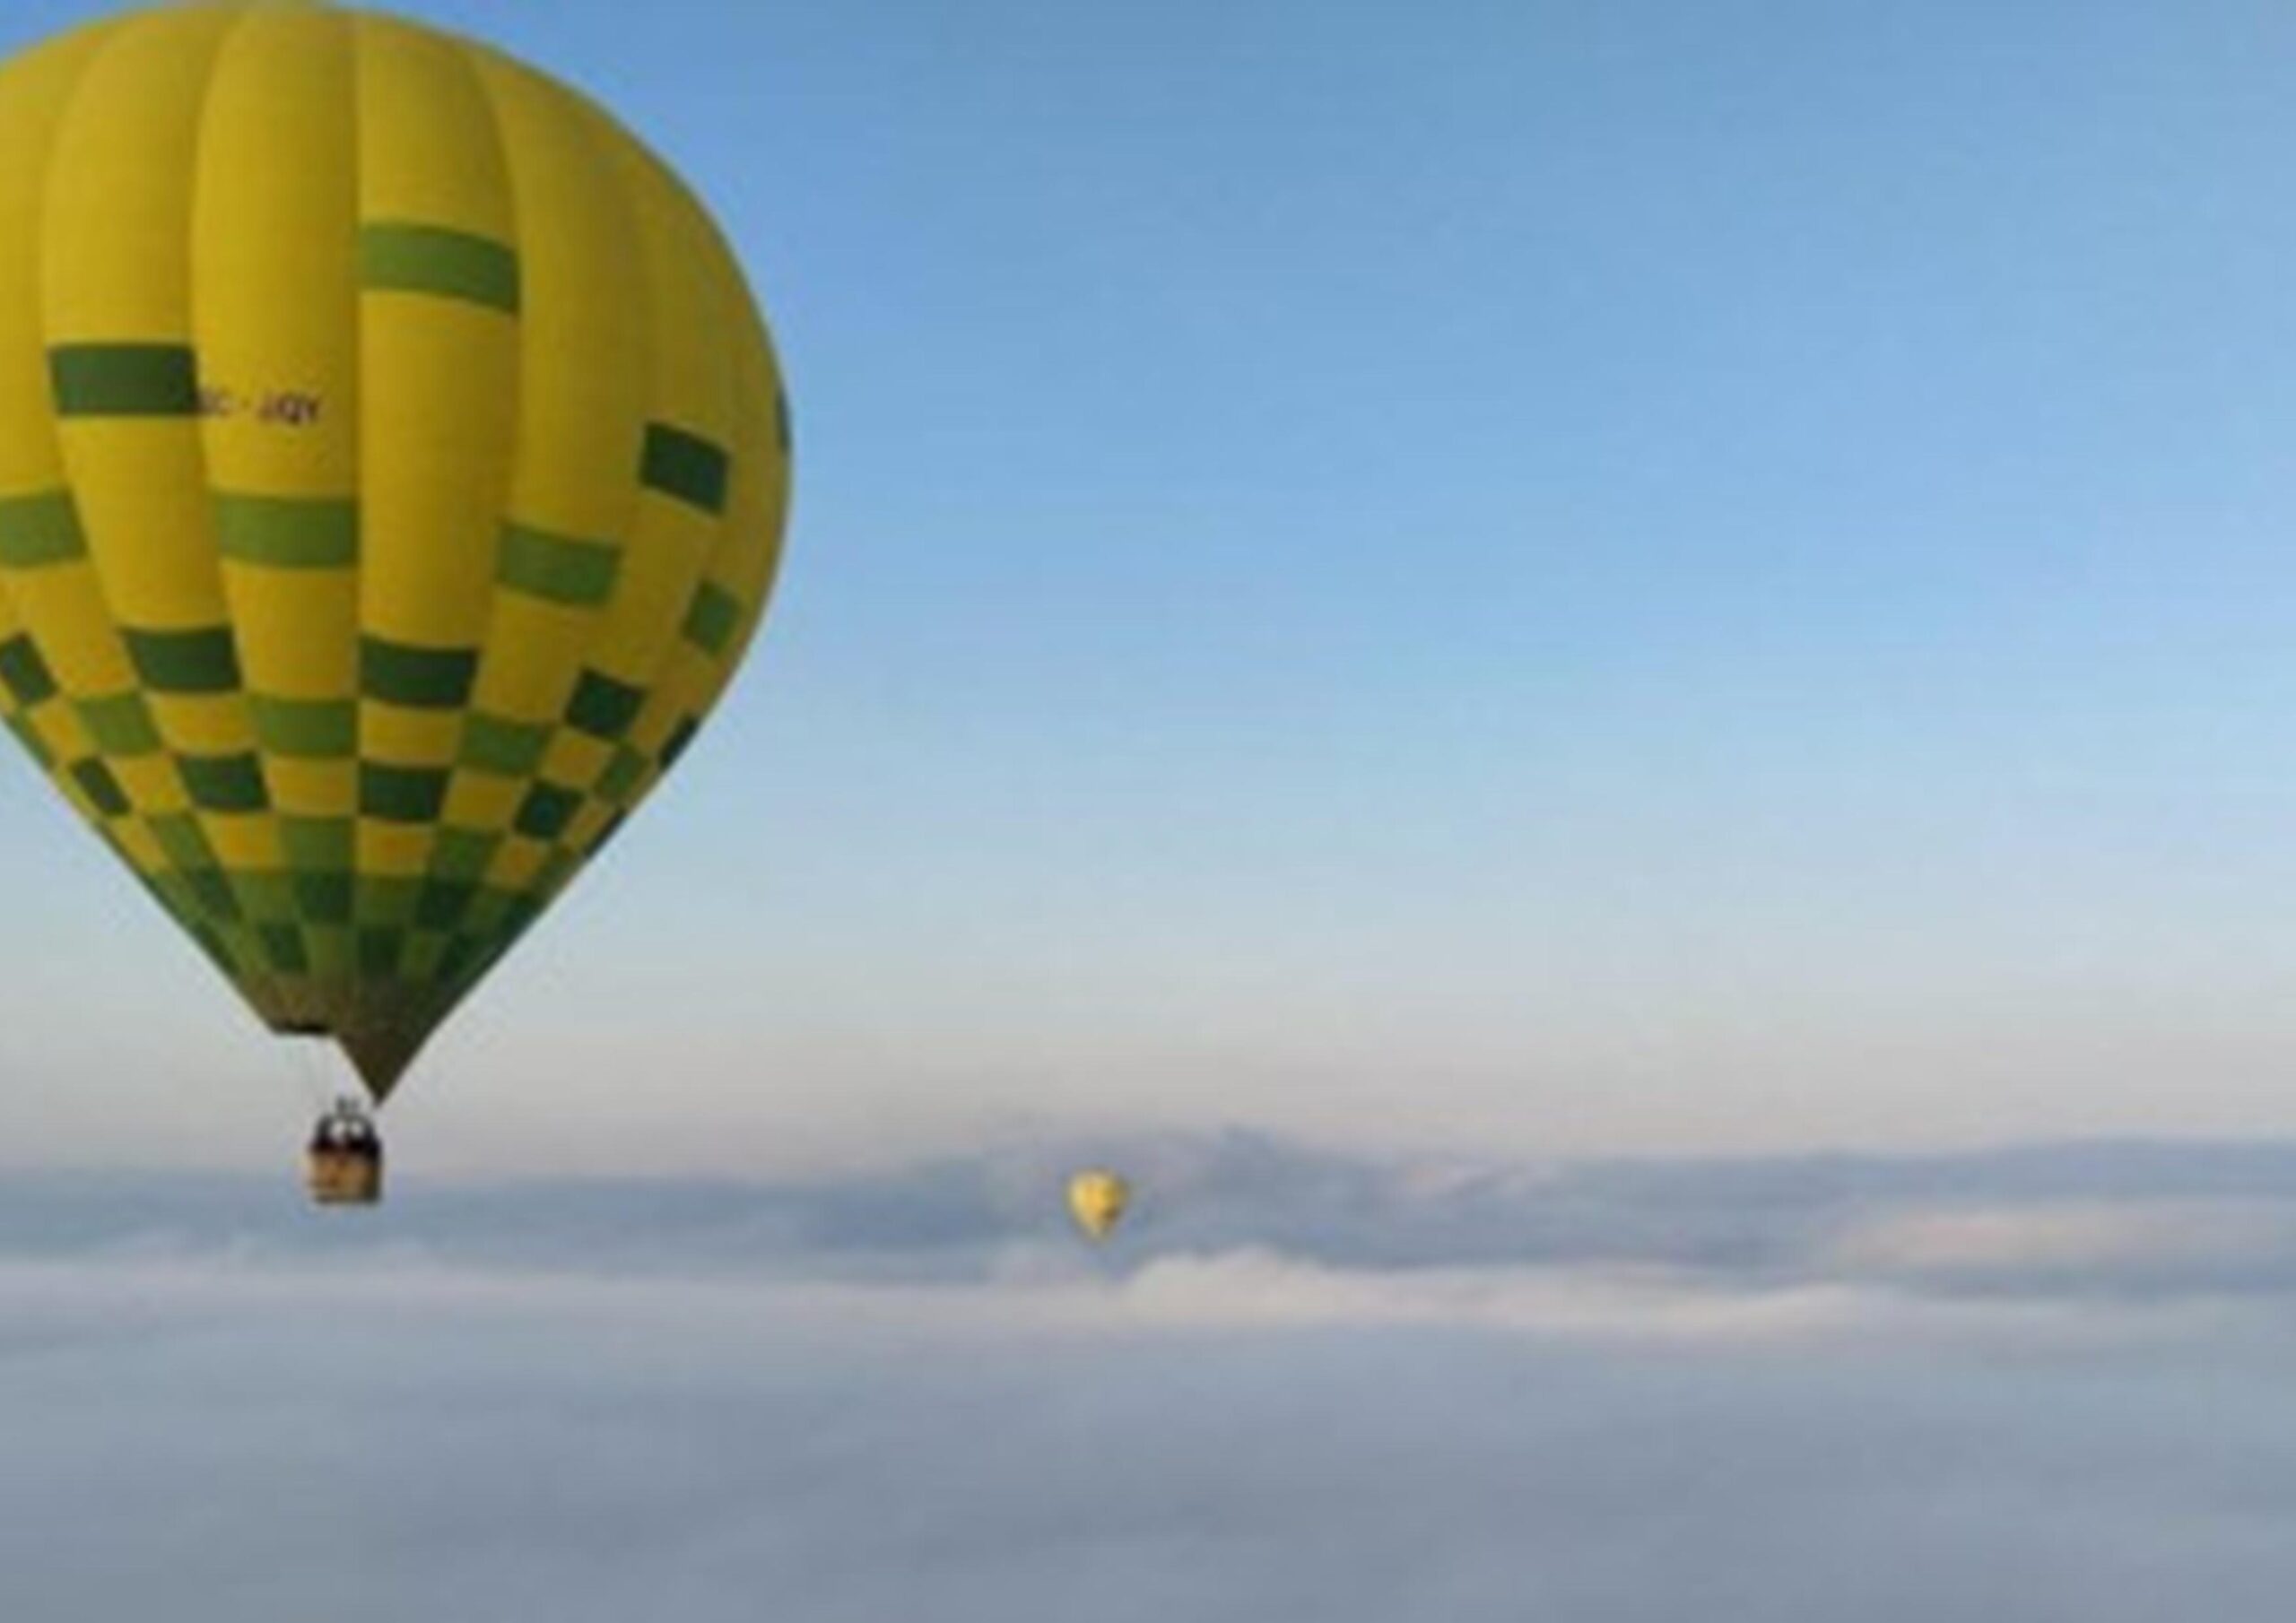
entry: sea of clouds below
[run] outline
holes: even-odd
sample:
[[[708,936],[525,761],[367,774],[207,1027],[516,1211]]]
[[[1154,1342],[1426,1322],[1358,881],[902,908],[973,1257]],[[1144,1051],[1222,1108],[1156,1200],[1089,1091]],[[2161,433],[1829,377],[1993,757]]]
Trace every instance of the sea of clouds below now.
[[[2276,1618],[2296,1574],[2296,1146],[2068,1145],[1967,1156],[1516,1165],[1355,1159],[1241,1134],[1034,1149],[804,1184],[403,1184],[382,1212],[342,1219],[303,1211],[290,1187],[229,1177],[83,1174],[0,1177],[0,1599],[11,1619],[105,1618],[160,1605],[184,1620],[491,1617],[990,1620],[1081,1605],[1104,1619],[1759,1619]],[[1106,1253],[1088,1253],[1061,1231],[1057,1172],[1083,1154],[1120,1158],[1144,1182],[1137,1219]]]

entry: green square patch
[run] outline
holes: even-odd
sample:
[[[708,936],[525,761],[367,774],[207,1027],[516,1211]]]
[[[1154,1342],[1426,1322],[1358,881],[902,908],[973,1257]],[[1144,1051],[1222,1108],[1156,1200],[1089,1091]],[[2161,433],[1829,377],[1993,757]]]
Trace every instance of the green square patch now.
[[[578,792],[544,780],[533,785],[517,811],[514,826],[518,833],[535,839],[554,840],[562,833],[585,798]]]
[[[413,924],[424,881],[404,878],[361,877],[356,882],[354,913],[361,927],[387,926],[402,929]]]
[[[362,761],[359,768],[359,799],[361,814],[389,822],[424,823],[435,820],[443,808],[450,775],[444,768],[412,768]]]
[[[506,587],[566,606],[594,606],[606,602],[612,595],[620,564],[620,551],[613,544],[554,534],[535,527],[506,524],[500,539],[497,579]]]
[[[452,930],[459,922],[477,892],[477,886],[472,883],[433,880],[424,885],[417,899],[413,921],[420,928],[439,931]]]
[[[275,973],[294,975],[309,973],[310,967],[310,958],[306,949],[301,931],[291,924],[262,924],[257,928],[257,935],[267,968]]]
[[[124,628],[122,633],[132,663],[145,687],[157,692],[184,694],[214,694],[234,691],[242,681],[231,632],[227,626],[179,630],[152,630]]]
[[[477,650],[467,647],[439,647],[404,644],[372,637],[360,638],[361,691],[367,698],[413,708],[453,709],[466,705],[477,667]]]
[[[342,759],[357,754],[358,715],[355,701],[294,699],[252,694],[249,702],[257,742],[265,751],[285,758]]]
[[[530,777],[540,764],[552,731],[550,725],[510,721],[477,710],[466,718],[459,755],[461,765],[494,775],[517,777]]]
[[[290,865],[305,872],[349,872],[354,862],[355,828],[350,818],[317,818],[285,815],[278,819],[282,839]]]
[[[705,580],[699,585],[691,600],[681,631],[685,639],[715,656],[722,656],[740,622],[742,609],[738,599],[714,582]]]
[[[646,699],[644,690],[589,669],[584,669],[563,715],[568,725],[602,740],[619,740],[636,718]]]
[[[52,395],[58,413],[65,416],[192,417],[200,409],[194,350],[181,343],[129,342],[63,344],[48,351]]]
[[[499,833],[470,829],[449,825],[438,830],[430,867],[433,876],[447,881],[475,882],[483,878],[503,838]]]
[[[599,798],[616,804],[625,803],[642,780],[646,768],[646,757],[625,744],[618,747],[596,782],[595,792]]]
[[[646,424],[640,460],[640,484],[715,516],[724,513],[729,481],[730,461],[724,448],[706,438],[670,424],[657,421]]]
[[[297,918],[299,910],[290,874],[278,872],[231,871],[230,876],[241,908],[252,919],[274,923],[290,923]]]
[[[131,809],[131,803],[116,777],[100,759],[91,758],[73,763],[70,768],[72,777],[99,813],[106,817],[125,816]]]
[[[67,490],[0,499],[0,566],[27,570],[84,557],[85,544],[74,501]]]
[[[317,924],[347,924],[352,916],[353,881],[350,872],[298,872],[291,877],[299,916],[305,921]]]
[[[126,759],[153,754],[163,746],[147,704],[141,693],[130,691],[99,698],[76,700],[74,707],[84,726],[106,757]]]
[[[220,868],[210,866],[185,869],[181,876],[202,911],[213,918],[234,922],[242,916],[238,900],[229,878]]]
[[[357,933],[357,959],[361,974],[365,976],[393,979],[397,976],[400,959],[405,943],[405,932],[394,928],[361,928]]]
[[[184,812],[155,813],[144,820],[170,862],[180,871],[213,867],[218,864],[214,852],[195,818]]]
[[[178,756],[177,766],[193,805],[214,812],[240,813],[258,812],[268,808],[268,798],[257,759],[252,753],[224,756]]]
[[[4,685],[21,705],[30,707],[42,702],[57,692],[56,681],[29,636],[20,635],[0,642],[0,685]]]

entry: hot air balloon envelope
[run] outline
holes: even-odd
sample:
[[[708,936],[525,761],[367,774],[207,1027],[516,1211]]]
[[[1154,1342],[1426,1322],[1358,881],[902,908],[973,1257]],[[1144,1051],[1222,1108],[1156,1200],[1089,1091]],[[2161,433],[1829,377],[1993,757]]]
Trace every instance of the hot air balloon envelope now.
[[[1105,1239],[1120,1220],[1130,1201],[1130,1186],[1121,1176],[1101,1167],[1079,1172],[1071,1178],[1066,1191],[1071,1217],[1087,1237],[1096,1242]]]
[[[0,66],[0,716],[63,794],[272,1027],[338,1041],[380,1100],[429,1036],[678,759],[729,679],[767,603],[789,484],[787,415],[768,335],[740,271],[704,211],[661,163],[581,96],[484,47],[403,21],[314,4],[170,5],[83,27]]]

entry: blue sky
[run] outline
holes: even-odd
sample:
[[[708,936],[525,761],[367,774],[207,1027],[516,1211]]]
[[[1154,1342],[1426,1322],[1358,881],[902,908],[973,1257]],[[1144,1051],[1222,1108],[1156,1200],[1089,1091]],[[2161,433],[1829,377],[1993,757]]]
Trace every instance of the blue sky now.
[[[2296,18],[2270,4],[616,4],[404,6],[485,36],[600,95],[695,183],[753,268],[787,360],[798,430],[798,501],[780,600],[752,667],[678,777],[436,1046],[392,1113],[426,1164],[672,1167],[831,1160],[1065,1127],[1245,1120],[1316,1138],[1596,1151],[1984,1141],[2043,1133],[2287,1131],[2296,694],[2296,462],[2288,457]],[[0,771],[1,964],[33,995],[0,1028],[0,1154],[263,1163],[305,1107],[294,1071],[30,778]],[[30,0],[0,18],[5,48],[95,10]]]

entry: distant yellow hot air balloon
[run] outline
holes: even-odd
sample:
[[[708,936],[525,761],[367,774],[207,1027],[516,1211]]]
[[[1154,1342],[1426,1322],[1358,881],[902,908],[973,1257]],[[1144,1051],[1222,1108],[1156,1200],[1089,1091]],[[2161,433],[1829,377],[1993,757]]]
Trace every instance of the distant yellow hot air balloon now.
[[[1120,1220],[1130,1201],[1130,1185],[1120,1175],[1102,1167],[1078,1171],[1067,1184],[1067,1202],[1073,1219],[1086,1237],[1095,1242],[1104,1240]]]
[[[580,96],[483,46],[383,15],[278,1],[170,5],[80,28],[0,66],[0,720],[272,1028],[338,1042],[380,1102],[433,1031],[675,761],[728,681],[767,604],[788,498],[788,421],[769,337],[737,265],[700,204],[634,138]]]

